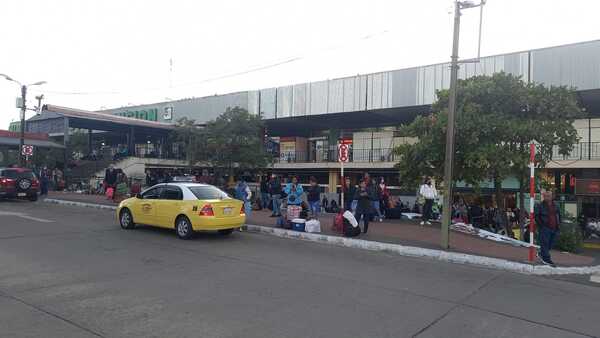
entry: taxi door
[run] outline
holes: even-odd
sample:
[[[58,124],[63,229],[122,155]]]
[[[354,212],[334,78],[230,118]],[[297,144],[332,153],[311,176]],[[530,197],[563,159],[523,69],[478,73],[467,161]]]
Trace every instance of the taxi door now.
[[[180,187],[173,185],[168,185],[163,190],[159,199],[155,201],[154,208],[157,222],[157,226],[168,228],[174,228],[175,224],[175,219],[179,214],[182,208],[184,202],[183,199],[183,194]]]
[[[142,198],[137,200],[132,210],[133,214],[134,221],[137,223],[149,225],[158,225],[156,218],[156,203],[160,197],[163,190],[164,190],[162,186],[159,186],[146,191],[142,194]]]

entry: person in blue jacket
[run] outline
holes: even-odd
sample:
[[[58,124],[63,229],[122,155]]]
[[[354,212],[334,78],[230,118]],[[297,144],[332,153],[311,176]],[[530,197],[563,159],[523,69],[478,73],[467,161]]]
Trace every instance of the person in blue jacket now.
[[[298,184],[298,180],[296,176],[293,176],[291,182],[286,184],[284,191],[287,196],[287,205],[293,205],[300,206],[302,203],[302,196],[304,192],[302,186]]]

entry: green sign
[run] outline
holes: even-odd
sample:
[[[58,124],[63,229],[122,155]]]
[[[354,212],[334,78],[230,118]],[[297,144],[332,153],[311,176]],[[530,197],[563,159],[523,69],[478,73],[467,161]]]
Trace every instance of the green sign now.
[[[20,122],[11,122],[9,126],[9,131],[13,132],[17,132],[20,131]]]
[[[158,109],[156,108],[152,108],[150,109],[131,111],[118,112],[113,115],[116,115],[121,116],[138,119],[152,121],[157,121],[158,113]]]

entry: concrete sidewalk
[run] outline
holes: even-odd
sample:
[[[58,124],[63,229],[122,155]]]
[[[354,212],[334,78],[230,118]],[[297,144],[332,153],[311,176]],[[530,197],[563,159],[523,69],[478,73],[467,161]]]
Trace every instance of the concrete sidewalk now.
[[[392,244],[397,244],[435,250],[439,250],[440,234],[439,225],[421,226],[416,221],[400,220],[384,220],[384,222],[370,222],[368,234],[362,234],[358,239],[369,241]],[[527,263],[528,249],[491,241],[458,232],[452,231],[450,238],[450,247],[449,252],[469,254],[507,260],[512,262]],[[600,265],[600,260],[588,251],[581,255],[552,251],[553,259],[557,265],[565,267],[578,267]],[[117,206],[113,202],[100,195],[91,195],[63,192],[50,192],[48,198],[110,206]],[[248,224],[270,227],[275,227],[276,219],[269,217],[270,211],[253,211],[247,220]],[[320,217],[322,233],[326,235],[341,236],[331,231],[331,226],[333,222],[333,214],[326,214]]]

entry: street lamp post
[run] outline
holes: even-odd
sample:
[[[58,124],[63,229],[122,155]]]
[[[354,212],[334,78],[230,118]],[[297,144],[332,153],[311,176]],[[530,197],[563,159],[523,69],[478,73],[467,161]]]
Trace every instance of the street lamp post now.
[[[6,80],[17,83],[21,88],[21,99],[20,130],[20,146],[18,151],[19,161],[19,166],[24,168],[25,164],[25,158],[22,153],[24,148],[25,130],[26,105],[26,100],[27,90],[28,86],[42,85],[46,83],[46,81],[39,81],[28,85],[24,85],[18,81],[5,74],[0,74],[0,76],[5,78]]]
[[[452,205],[454,150],[456,104],[457,88],[457,82],[459,63],[458,58],[459,44],[460,22],[461,9],[480,7],[485,4],[485,0],[481,0],[479,4],[475,4],[471,1],[457,1],[455,3],[452,53],[451,58],[451,70],[448,109],[448,118],[446,134],[446,141],[444,171],[444,191],[443,208],[441,232],[441,246],[444,250],[449,248],[449,229],[451,221]],[[482,40],[480,36],[479,42]]]

